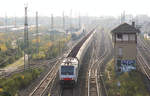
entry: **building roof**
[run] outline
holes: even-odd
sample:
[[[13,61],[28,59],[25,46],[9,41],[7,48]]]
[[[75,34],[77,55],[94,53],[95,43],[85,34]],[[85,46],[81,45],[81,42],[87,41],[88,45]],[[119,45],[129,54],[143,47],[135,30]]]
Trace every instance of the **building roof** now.
[[[126,34],[135,33],[139,33],[140,31],[141,30],[137,29],[131,25],[127,24],[128,23],[124,23],[120,25],[111,31],[111,33],[128,33]]]

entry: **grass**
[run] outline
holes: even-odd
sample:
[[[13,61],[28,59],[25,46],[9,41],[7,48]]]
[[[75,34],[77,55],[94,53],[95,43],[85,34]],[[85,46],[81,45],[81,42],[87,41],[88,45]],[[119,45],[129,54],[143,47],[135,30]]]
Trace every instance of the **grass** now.
[[[21,58],[12,64],[7,65],[5,68],[14,67],[18,67],[23,65],[24,63],[24,57],[21,57]]]
[[[8,78],[4,78],[0,79],[0,96],[15,96],[15,93],[16,95],[19,91],[20,90],[25,88],[33,82],[33,80],[34,80],[40,75],[43,70],[44,69],[38,68],[34,68],[36,69],[28,70],[24,71],[26,72],[18,73]]]
[[[128,72],[123,73],[120,75],[116,75],[116,73],[114,67],[114,60],[112,59],[108,64],[108,65],[105,71],[105,79],[106,87],[108,91],[109,96],[149,96],[149,93],[144,82],[143,78],[145,78],[143,74],[136,70],[135,70]],[[120,82],[120,86],[118,86],[118,82]]]

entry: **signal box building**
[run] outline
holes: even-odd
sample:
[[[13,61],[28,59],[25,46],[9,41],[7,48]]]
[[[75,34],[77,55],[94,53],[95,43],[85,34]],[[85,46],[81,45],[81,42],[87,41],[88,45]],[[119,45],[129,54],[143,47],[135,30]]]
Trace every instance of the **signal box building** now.
[[[114,44],[114,53],[115,65],[116,71],[121,72],[125,72],[136,69],[136,63],[137,57],[136,59],[137,53],[137,36],[139,32],[139,30],[135,28],[135,24],[136,23],[132,22],[132,25],[130,25],[126,23],[124,23],[120,25],[111,31],[112,35],[112,37]]]

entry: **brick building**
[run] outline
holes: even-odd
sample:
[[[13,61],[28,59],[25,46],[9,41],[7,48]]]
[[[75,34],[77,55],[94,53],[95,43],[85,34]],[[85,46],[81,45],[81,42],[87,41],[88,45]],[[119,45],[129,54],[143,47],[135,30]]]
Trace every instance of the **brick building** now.
[[[135,28],[135,22],[132,22],[132,25],[130,25],[126,23],[124,23],[120,25],[111,31],[112,35],[112,37],[114,44],[114,53],[115,65],[116,65],[115,67],[117,71],[122,72],[130,71],[131,70],[136,69],[136,63],[137,57],[136,59],[137,53],[137,36],[140,31],[139,30]]]

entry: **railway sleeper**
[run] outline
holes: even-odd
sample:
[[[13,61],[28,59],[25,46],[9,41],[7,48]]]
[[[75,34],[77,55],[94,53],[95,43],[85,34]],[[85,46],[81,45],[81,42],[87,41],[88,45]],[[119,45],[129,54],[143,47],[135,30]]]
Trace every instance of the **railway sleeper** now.
[[[90,80],[90,84],[95,84],[97,82],[94,80]]]
[[[90,96],[97,96],[97,91],[90,91]]]

